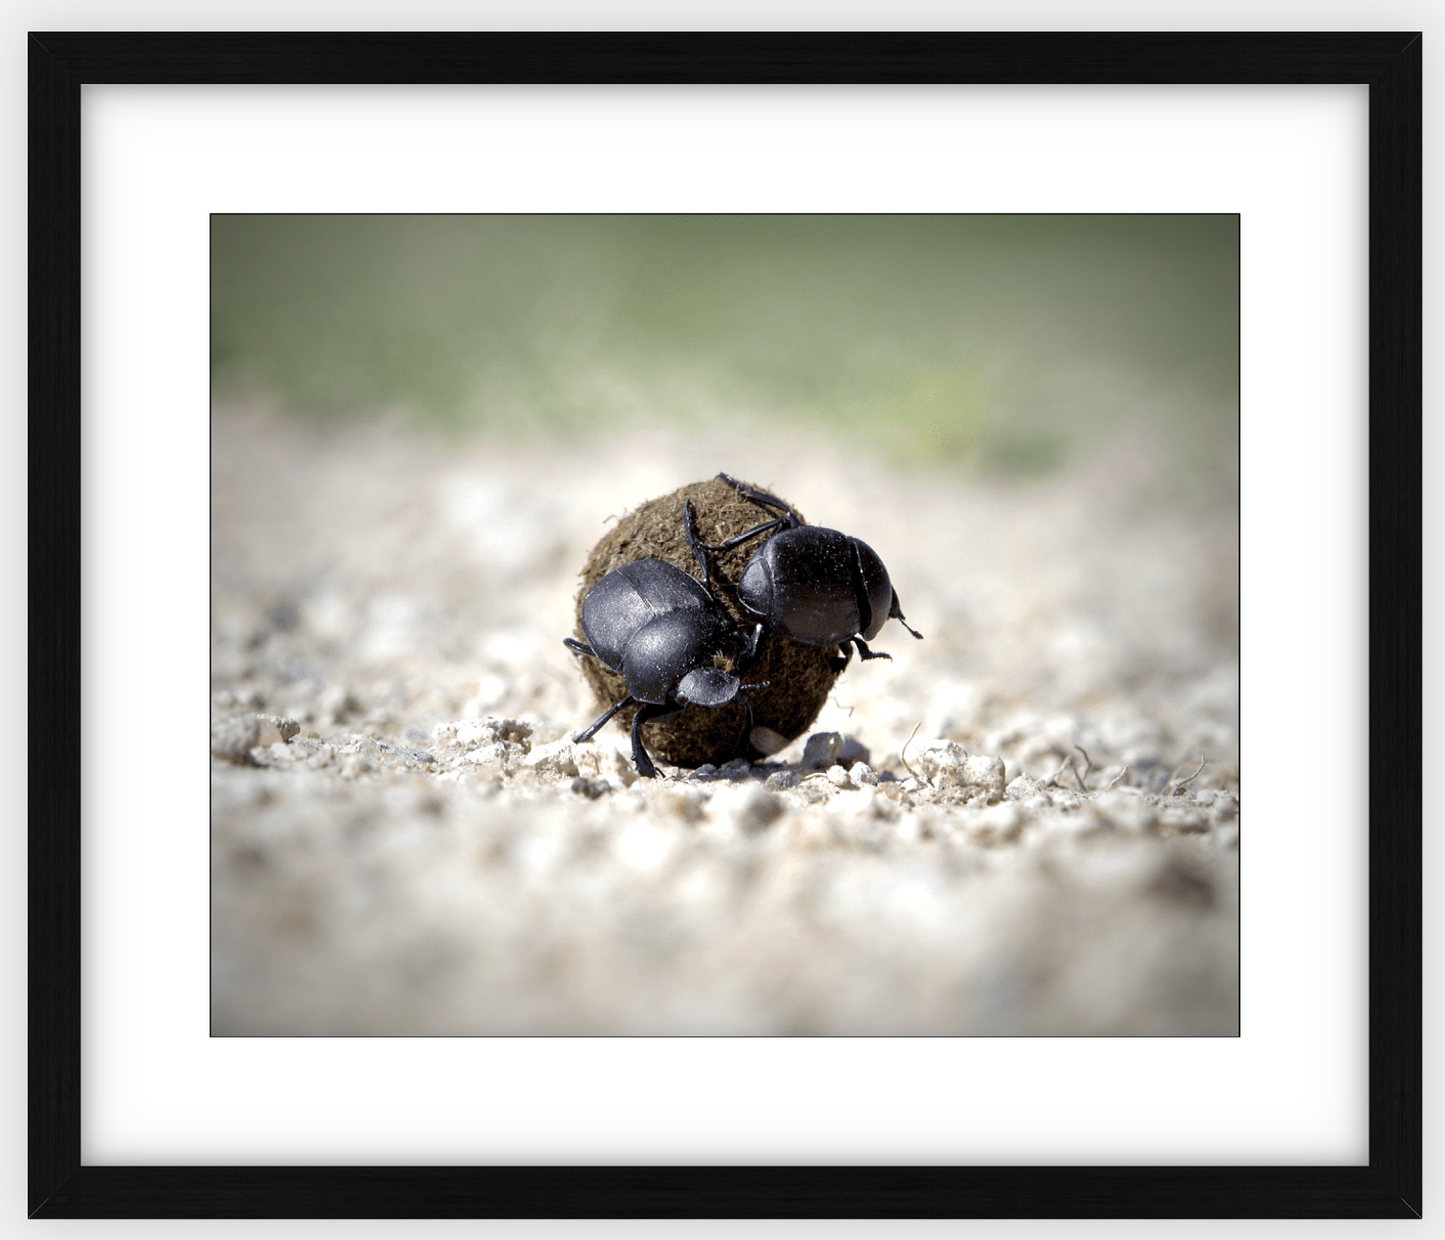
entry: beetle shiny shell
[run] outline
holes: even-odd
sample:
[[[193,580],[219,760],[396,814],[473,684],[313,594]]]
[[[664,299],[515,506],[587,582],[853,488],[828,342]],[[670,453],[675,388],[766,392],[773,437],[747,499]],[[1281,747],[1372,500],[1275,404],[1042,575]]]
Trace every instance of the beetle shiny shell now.
[[[581,625],[587,643],[563,639],[568,648],[594,658],[624,679],[628,693],[574,739],[579,743],[590,739],[617,711],[632,703],[643,704],[631,723],[632,755],[639,776],[650,777],[656,773],[639,735],[643,723],[672,717],[690,703],[714,708],[736,700],[748,703],[736,670],[754,657],[761,625],[748,638],[736,628],[706,587],[673,565],[654,558],[643,558],[610,571],[589,590],[583,600]]]
[[[794,641],[821,646],[837,645],[857,635],[872,640],[888,618],[894,595],[886,569],[878,555],[864,542],[832,529],[802,526],[778,531],[754,554],[737,586],[739,602],[771,628]]]
[[[855,645],[862,659],[890,658],[886,653],[870,651],[867,644],[891,617],[897,619],[917,639],[922,635],[908,626],[882,559],[863,541],[831,528],[803,525],[788,506],[774,496],[749,488],[722,473],[717,478],[735,487],[739,495],[762,508],[782,514],[707,550],[728,550],[755,536],[772,533],[747,563],[737,587],[738,603],[772,630],[804,645],[841,648],[840,668],[846,666]]]
[[[583,603],[582,629],[593,652],[607,668],[622,675],[634,700],[661,706],[673,699],[679,684],[693,669],[714,668],[715,655],[735,663],[746,650],[746,641],[699,582],[673,566],[657,559],[643,559],[611,571],[588,592]],[[729,676],[735,694],[738,679]]]

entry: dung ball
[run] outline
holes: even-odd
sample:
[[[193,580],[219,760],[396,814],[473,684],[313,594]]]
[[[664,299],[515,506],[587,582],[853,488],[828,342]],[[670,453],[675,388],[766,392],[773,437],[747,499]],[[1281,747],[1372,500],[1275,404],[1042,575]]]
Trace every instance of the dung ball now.
[[[766,687],[746,691],[753,713],[754,731],[746,737],[747,712],[736,702],[717,708],[688,705],[674,719],[643,725],[641,739],[653,757],[676,766],[720,765],[737,756],[764,757],[805,732],[820,712],[838,676],[832,665],[838,649],[802,645],[764,629],[756,659],[741,676],[745,684],[767,683]],[[697,578],[697,564],[685,535],[684,501],[691,500],[700,540],[715,546],[777,515],[739,496],[735,488],[717,478],[688,485],[628,512],[593,548],[582,571],[575,612],[575,636],[585,642],[581,626],[582,601],[590,589],[609,572],[625,564],[650,557],[660,559]],[[752,555],[766,539],[761,535],[727,551],[707,553],[713,592],[734,623],[746,634],[758,622],[738,605],[735,586]],[[579,666],[595,695],[599,713],[628,694],[625,681],[592,657],[579,656]],[[639,707],[632,705],[619,712],[608,726],[627,730]]]

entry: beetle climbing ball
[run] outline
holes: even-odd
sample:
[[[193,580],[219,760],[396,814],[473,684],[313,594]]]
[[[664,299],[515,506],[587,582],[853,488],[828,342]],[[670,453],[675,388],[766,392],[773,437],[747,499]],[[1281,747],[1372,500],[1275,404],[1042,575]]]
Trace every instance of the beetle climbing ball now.
[[[759,758],[803,734],[816,718],[837,678],[838,649],[798,643],[765,628],[757,634],[758,618],[739,606],[736,586],[758,543],[756,538],[727,550],[706,553],[712,594],[745,644],[757,635],[754,657],[733,659],[733,644],[716,660],[728,676],[735,672],[743,690],[742,698],[708,706],[698,702],[662,721],[645,717],[639,740],[652,754],[675,766],[693,767],[706,763],[721,764],[735,757]],[[714,477],[650,501],[624,516],[592,550],[582,572],[576,608],[578,646],[588,641],[583,625],[583,605],[591,589],[617,568],[652,558],[693,577],[704,596],[696,553],[688,537],[683,503],[690,502],[700,542],[716,546],[753,528],[759,524],[759,507],[739,495],[737,487]],[[578,663],[602,710],[607,710],[631,694],[626,679],[597,657],[582,656]],[[614,712],[617,725],[629,731],[640,706],[634,702]],[[643,589],[647,582],[658,570],[643,569]]]
[[[802,644],[842,649],[838,670],[846,666],[855,645],[862,659],[891,658],[886,652],[872,652],[864,640],[876,637],[888,619],[896,619],[917,640],[923,636],[908,625],[888,573],[877,553],[861,540],[833,529],[803,524],[786,503],[720,473],[717,477],[768,513],[770,517],[751,530],[709,550],[721,551],[763,535],[771,535],[758,546],[738,581],[737,598],[743,609],[780,634]]]
[[[734,748],[745,750],[753,721],[746,690],[765,686],[743,686],[739,675],[754,661],[761,624],[746,637],[732,623],[708,586],[662,560],[650,557],[624,564],[604,575],[583,597],[581,625],[586,642],[565,638],[565,645],[622,677],[627,692],[574,740],[587,741],[620,709],[637,704],[631,726],[632,756],[638,775],[651,778],[656,772],[639,733],[642,723],[663,722],[690,706],[717,708],[738,701],[748,711],[744,732],[740,732]],[[701,562],[703,549],[694,534],[689,537]],[[690,523],[692,509],[684,507]]]

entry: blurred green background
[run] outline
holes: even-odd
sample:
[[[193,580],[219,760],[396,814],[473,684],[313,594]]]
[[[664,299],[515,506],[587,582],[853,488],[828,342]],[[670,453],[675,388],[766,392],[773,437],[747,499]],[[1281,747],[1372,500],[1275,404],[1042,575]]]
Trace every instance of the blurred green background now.
[[[734,426],[744,435],[783,418],[816,423],[822,433],[906,465],[982,471],[1019,479],[1048,474],[1108,445],[1143,438],[1175,464],[1172,471],[1214,491],[1235,485],[1238,447],[1239,226],[1237,216],[346,216],[216,215],[212,223],[212,368],[218,397],[264,392],[295,416],[332,419],[390,413],[454,434],[602,436],[631,425]]]

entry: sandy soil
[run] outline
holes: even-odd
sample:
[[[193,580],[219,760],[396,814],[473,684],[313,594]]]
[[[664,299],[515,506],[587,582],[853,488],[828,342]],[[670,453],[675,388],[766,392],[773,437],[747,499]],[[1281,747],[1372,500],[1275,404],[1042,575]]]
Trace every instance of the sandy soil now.
[[[1234,1034],[1238,1027],[1238,527],[1233,513],[1174,505],[1146,436],[1119,443],[1070,477],[1022,486],[893,475],[871,465],[865,447],[797,439],[748,458],[725,441],[632,436],[605,448],[446,444],[383,425],[296,426],[253,408],[220,407],[214,415],[212,687],[213,1031],[218,1034]],[[811,517],[862,537],[883,556],[921,643],[891,623],[873,644],[895,658],[850,666],[808,734],[768,761],[635,779],[624,732],[610,727],[585,746],[569,739],[599,713],[562,638],[570,634],[578,575],[591,545],[629,508],[723,469],[773,486]]]

